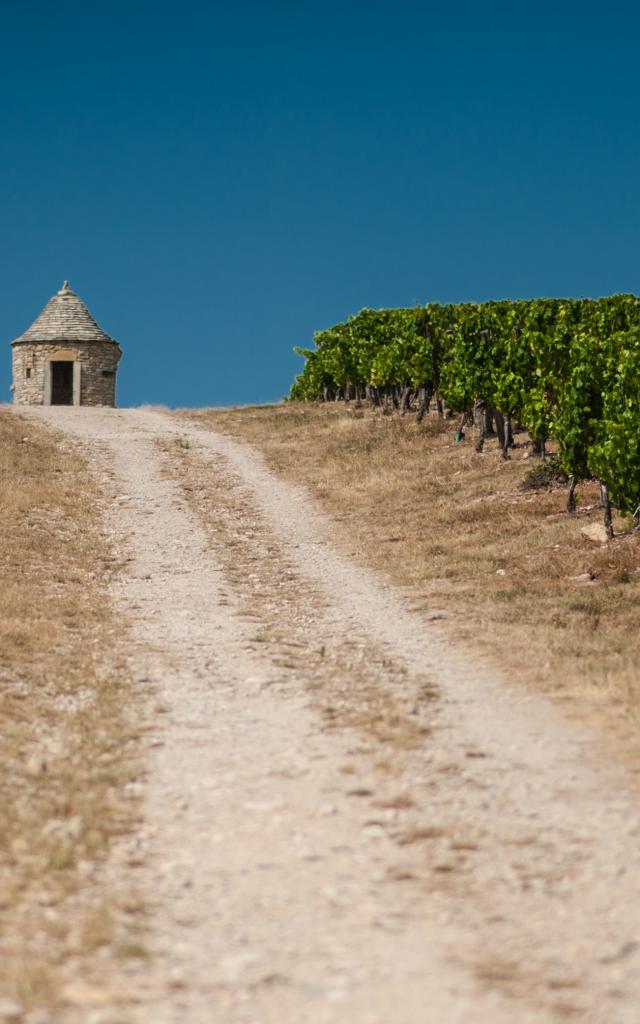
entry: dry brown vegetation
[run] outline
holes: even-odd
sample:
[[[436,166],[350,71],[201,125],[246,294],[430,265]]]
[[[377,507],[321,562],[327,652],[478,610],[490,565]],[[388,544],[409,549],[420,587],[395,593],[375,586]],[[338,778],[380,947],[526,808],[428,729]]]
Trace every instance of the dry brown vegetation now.
[[[2,579],[0,594],[0,995],[17,1001],[25,1010],[42,1005],[52,1009],[64,1003],[64,984],[85,971],[85,959],[104,947],[112,954],[137,935],[141,919],[121,906],[118,896],[100,883],[100,866],[112,839],[131,828],[137,811],[123,789],[135,774],[132,748],[131,699],[127,674],[114,655],[116,625],[104,589],[115,567],[100,526],[99,493],[83,458],[67,444],[6,408],[0,410],[0,560]]]
[[[518,447],[508,462],[501,461],[493,443],[479,456],[470,441],[455,445],[453,423],[432,417],[419,426],[411,418],[389,417],[343,405],[293,404],[226,410],[201,410],[187,414],[198,423],[249,441],[263,451],[270,466],[281,476],[307,485],[338,524],[336,534],[343,547],[362,562],[374,566],[404,588],[429,618],[443,618],[453,640],[472,644],[507,669],[514,680],[533,683],[566,703],[579,716],[596,712],[628,723],[638,707],[640,688],[636,666],[640,644],[640,537],[619,519],[615,541],[596,547],[581,537],[580,528],[590,521],[599,521],[600,511],[587,508],[598,500],[594,484],[579,486],[579,512],[574,516],[565,515],[565,490],[524,491],[519,488],[534,463],[527,446]],[[588,573],[588,581],[571,579]]]

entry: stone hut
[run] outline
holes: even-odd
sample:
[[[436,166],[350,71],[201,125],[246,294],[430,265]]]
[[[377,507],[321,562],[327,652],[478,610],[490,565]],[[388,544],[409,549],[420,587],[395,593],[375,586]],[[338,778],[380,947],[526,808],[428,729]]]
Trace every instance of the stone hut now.
[[[65,281],[61,290],[52,297],[38,317],[25,333],[12,342],[14,402],[18,404],[53,405],[115,406],[117,366],[122,354],[119,344],[99,327],[80,298]]]

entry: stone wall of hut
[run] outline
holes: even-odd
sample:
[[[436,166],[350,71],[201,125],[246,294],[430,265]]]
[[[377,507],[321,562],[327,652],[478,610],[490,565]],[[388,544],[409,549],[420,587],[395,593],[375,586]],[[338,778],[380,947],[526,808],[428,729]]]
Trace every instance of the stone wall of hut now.
[[[13,390],[15,404],[43,405],[48,391],[47,376],[50,372],[48,363],[58,360],[71,360],[80,364],[80,405],[97,406],[116,406],[116,372],[121,353],[118,345],[111,342],[92,341],[88,342],[32,342],[18,343],[13,346]]]

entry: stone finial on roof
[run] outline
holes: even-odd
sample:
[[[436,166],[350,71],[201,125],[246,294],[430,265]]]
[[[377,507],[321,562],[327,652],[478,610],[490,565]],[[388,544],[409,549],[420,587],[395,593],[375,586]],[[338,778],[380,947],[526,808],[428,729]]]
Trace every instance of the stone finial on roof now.
[[[43,310],[26,332],[14,341],[13,345],[20,342],[77,341],[106,341],[118,344],[100,328],[78,295],[71,289],[68,281],[64,281],[62,288],[51,298]]]

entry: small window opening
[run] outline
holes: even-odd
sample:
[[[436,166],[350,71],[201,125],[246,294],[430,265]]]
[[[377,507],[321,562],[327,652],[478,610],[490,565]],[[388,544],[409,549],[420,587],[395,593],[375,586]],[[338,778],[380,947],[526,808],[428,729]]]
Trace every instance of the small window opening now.
[[[26,370],[26,377],[28,380],[31,376],[31,367],[27,367]]]
[[[115,370],[102,370],[101,373],[102,373],[102,377],[106,378],[110,378],[115,377]]]

